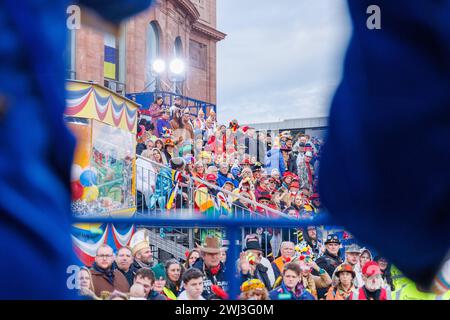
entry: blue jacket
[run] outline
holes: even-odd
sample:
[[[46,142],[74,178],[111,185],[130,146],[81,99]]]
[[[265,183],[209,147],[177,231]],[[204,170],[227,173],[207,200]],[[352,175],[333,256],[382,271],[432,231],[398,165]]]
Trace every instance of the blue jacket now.
[[[271,300],[315,300],[314,296],[306,290],[305,290],[301,284],[298,285],[296,289],[297,292],[295,294],[291,291],[285,286],[284,282],[282,282],[281,286],[269,292],[269,296]]]

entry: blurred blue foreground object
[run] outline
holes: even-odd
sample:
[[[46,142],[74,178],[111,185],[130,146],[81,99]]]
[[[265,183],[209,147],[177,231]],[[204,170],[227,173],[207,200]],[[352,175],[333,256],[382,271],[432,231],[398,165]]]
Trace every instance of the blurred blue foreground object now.
[[[422,285],[429,285],[450,247],[450,18],[450,1],[378,1],[350,0],[349,6],[353,24],[353,33],[346,56],[342,81],[335,95],[331,109],[328,135],[321,164],[320,181],[321,196],[331,215],[364,243],[372,246],[388,258],[411,279]],[[381,11],[381,29],[369,30],[366,26],[368,6],[377,4]]]
[[[0,251],[3,259],[0,265],[0,299],[60,299],[72,297],[72,293],[67,288],[67,268],[72,262],[70,231],[70,171],[74,146],[74,140],[62,121],[65,107],[65,70],[63,56],[66,40],[66,8],[70,3],[66,1],[25,0],[21,1],[1,0],[0,5],[0,218]],[[108,1],[80,1],[108,20],[114,22],[145,9],[151,4],[151,0],[112,0]]]

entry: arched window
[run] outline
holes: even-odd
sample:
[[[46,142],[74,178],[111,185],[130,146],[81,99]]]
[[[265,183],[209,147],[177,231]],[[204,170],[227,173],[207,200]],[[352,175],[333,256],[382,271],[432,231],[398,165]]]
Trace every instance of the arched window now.
[[[178,58],[182,58],[183,56],[183,50],[181,37],[178,36],[175,40],[174,47],[174,56]]]
[[[147,27],[146,46],[146,90],[153,91],[155,90],[155,77],[153,76],[151,71],[152,63],[159,55],[160,47],[160,38],[159,29],[156,21],[152,21]]]

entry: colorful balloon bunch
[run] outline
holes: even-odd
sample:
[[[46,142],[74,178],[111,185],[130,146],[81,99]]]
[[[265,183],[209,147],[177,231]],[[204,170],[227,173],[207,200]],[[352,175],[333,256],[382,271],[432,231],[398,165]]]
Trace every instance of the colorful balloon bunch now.
[[[97,174],[95,169],[87,168],[83,169],[78,165],[72,165],[71,179],[72,201],[81,200],[85,200],[86,202],[90,202],[94,201],[98,198],[99,194],[99,190],[97,186]]]

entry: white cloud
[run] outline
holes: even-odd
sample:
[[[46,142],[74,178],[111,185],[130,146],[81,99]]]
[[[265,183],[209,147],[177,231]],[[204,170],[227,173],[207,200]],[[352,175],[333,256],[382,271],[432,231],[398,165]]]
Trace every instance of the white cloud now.
[[[340,77],[343,54],[350,32],[345,3],[343,0],[330,0],[302,1],[285,0],[277,2],[249,0],[244,1],[232,0],[218,0],[218,28],[228,34],[227,38],[218,44],[218,100],[219,120],[224,123],[236,117],[241,123],[265,121],[275,121],[281,119],[320,116],[327,115],[329,102]]]

